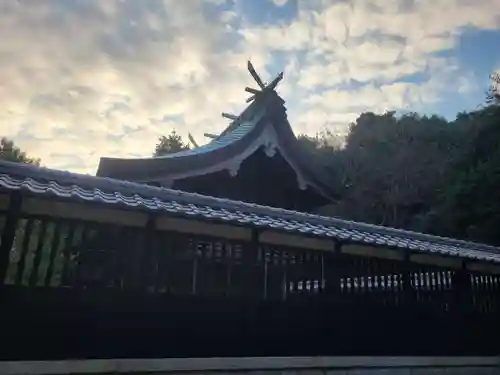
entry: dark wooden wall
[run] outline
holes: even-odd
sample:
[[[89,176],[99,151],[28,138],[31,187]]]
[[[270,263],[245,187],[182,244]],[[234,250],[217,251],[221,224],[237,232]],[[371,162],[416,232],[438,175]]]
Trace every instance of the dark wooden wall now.
[[[262,147],[242,162],[235,176],[231,176],[228,170],[221,171],[205,175],[191,177],[176,181],[173,187],[180,190],[194,192],[206,195],[219,197],[305,212],[310,212],[330,201],[309,187],[305,190],[300,189],[296,173],[280,153],[276,153],[273,157],[269,157],[265,154],[264,147]]]

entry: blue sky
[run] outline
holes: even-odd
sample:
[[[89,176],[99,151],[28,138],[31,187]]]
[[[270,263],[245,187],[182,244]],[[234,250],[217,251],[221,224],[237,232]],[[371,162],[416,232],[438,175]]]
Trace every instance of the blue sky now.
[[[11,137],[18,145],[50,167],[93,173],[100,156],[133,157],[150,156],[158,136],[175,129],[185,138],[190,131],[200,145],[208,141],[202,133],[219,133],[228,123],[219,113],[241,111],[245,105],[245,85],[255,86],[246,69],[246,61],[250,58],[265,81],[282,71],[286,74],[278,90],[287,103],[289,118],[296,133],[314,134],[326,128],[342,137],[349,123],[364,111],[382,112],[388,110],[436,113],[452,119],[458,111],[474,109],[483,102],[489,74],[500,69],[500,0],[140,0],[0,0],[0,106],[0,135]]]

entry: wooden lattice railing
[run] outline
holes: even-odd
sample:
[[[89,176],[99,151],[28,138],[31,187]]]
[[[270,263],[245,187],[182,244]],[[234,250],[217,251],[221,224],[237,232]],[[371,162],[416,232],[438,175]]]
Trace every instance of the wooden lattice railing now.
[[[490,345],[499,334],[500,278],[498,273],[473,270],[460,258],[441,259],[437,262],[420,261],[398,250],[354,252],[347,251],[350,245],[332,241],[331,251],[326,243],[305,247],[260,241],[259,231],[250,228],[192,225],[185,220],[158,226],[162,219],[148,214],[140,226],[133,220],[124,221],[127,211],[116,211],[110,220],[100,220],[110,213],[96,205],[94,221],[84,214],[79,218],[73,207],[73,214],[61,216],[59,211],[42,213],[26,209],[18,213],[12,227],[12,212],[2,211],[2,259],[7,259],[1,292],[3,336],[12,343],[0,356],[4,358],[43,359],[49,358],[125,356],[183,356],[373,354],[396,355],[498,354],[498,347]]]

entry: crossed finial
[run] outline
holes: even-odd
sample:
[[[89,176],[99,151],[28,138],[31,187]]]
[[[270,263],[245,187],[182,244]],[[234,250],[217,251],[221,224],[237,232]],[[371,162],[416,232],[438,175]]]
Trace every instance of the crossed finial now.
[[[247,63],[247,68],[250,74],[256,82],[260,89],[256,89],[248,87],[245,88],[245,91],[253,95],[246,99],[246,103],[252,102],[257,97],[265,92],[270,91],[275,89],[279,83],[283,78],[283,72],[279,73],[270,83],[264,83],[260,77],[255,70],[252,63],[249,60]],[[229,119],[233,121],[238,119],[237,115],[226,113],[222,113],[222,117]],[[210,138],[213,137],[210,135],[204,135]]]
[[[274,90],[279,83],[283,78],[283,72],[279,73],[269,84],[264,83],[253,67],[252,63],[248,60],[247,68],[251,75],[254,79],[260,88],[260,90],[255,89],[247,87],[245,89],[246,92],[253,94],[252,96],[247,99],[247,103],[252,101],[259,95],[266,91]]]

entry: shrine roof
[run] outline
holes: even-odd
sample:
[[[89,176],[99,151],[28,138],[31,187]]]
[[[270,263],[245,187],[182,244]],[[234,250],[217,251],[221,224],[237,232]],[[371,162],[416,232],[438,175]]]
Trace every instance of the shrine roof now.
[[[138,183],[55,170],[23,164],[0,161],[0,189],[4,191],[21,191],[27,194],[99,203],[114,206],[183,217],[200,219],[246,226],[258,229],[269,229],[321,238],[328,238],[345,242],[407,250],[495,262],[500,263],[500,249],[492,246],[368,224],[360,223],[333,218],[219,198],[212,197],[165,188],[150,186]]]
[[[224,131],[221,135],[204,145],[186,150],[154,157],[156,159],[172,159],[210,153],[221,149],[244,138],[253,129],[264,113],[256,114],[250,118],[243,120],[236,120],[232,122],[228,128],[231,127],[230,131]]]
[[[101,158],[97,172],[98,176],[109,177],[145,183],[152,183],[170,187],[176,181],[226,170],[234,175],[238,173],[241,163],[262,148],[270,158],[278,152],[295,172],[299,188],[305,190],[308,186],[329,201],[335,201],[337,195],[334,189],[335,181],[332,173],[318,162],[310,162],[314,156],[309,154],[295,136],[287,117],[283,99],[273,90],[283,77],[282,72],[268,84],[264,84],[249,62],[249,71],[260,86],[260,90],[248,88],[246,90],[255,94],[249,99],[250,104],[237,116],[222,114],[232,120],[227,128],[206,145],[187,150],[155,157],[129,159],[108,157]]]

